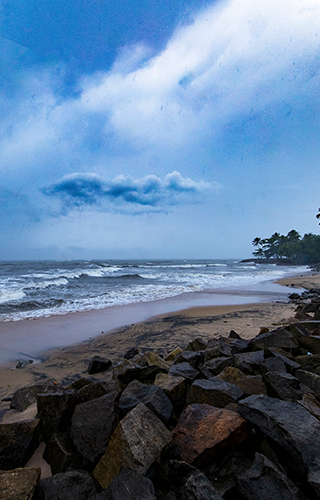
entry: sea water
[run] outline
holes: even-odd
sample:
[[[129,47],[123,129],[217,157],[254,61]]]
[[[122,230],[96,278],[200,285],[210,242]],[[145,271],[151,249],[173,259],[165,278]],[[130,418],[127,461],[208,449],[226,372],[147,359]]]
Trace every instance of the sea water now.
[[[307,272],[307,267],[281,266],[243,262],[232,260],[71,260],[67,261],[0,261],[0,322],[16,321],[112,307],[154,301],[190,293],[231,290],[243,287],[248,287],[287,276]]]

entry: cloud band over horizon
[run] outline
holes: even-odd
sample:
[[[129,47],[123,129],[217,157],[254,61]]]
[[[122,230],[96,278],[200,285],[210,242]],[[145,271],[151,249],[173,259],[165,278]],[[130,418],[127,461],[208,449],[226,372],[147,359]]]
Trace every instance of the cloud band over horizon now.
[[[140,205],[147,208],[160,207],[164,208],[173,205],[200,201],[197,195],[202,195],[218,186],[208,182],[200,181],[197,182],[182,176],[179,172],[175,171],[166,175],[163,180],[159,177],[155,175],[148,175],[140,179],[135,179],[130,176],[119,175],[111,180],[105,180],[99,175],[92,173],[75,173],[66,175],[57,182],[43,188],[42,191],[46,196],[55,196],[59,198],[66,209],[89,206],[103,206],[103,201],[112,202],[116,202],[122,204]]]

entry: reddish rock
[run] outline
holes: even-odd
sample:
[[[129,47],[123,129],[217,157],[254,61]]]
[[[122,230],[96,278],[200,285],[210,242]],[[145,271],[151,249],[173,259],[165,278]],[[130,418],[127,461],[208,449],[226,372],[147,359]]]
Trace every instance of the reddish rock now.
[[[245,419],[238,414],[232,411],[218,408],[205,404],[190,404],[183,412],[173,434],[173,439],[169,446],[166,454],[166,458],[180,460],[199,467],[205,466],[222,449],[231,447],[243,441],[248,435],[249,431],[249,427]]]

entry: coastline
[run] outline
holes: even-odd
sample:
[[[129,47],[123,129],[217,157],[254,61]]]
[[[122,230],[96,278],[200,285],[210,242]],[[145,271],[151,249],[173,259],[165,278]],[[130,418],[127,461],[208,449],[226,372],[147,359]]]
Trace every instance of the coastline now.
[[[226,336],[234,329],[242,338],[249,339],[257,335],[262,327],[273,329],[292,320],[294,315],[295,305],[287,301],[240,303],[225,305],[203,305],[161,313],[144,320],[131,323],[126,325],[73,344],[68,346],[55,348],[43,352],[41,362],[30,364],[21,369],[14,368],[15,363],[10,362],[0,366],[0,400],[10,397],[17,389],[41,379],[52,377],[60,384],[67,385],[82,377],[88,377],[88,365],[94,355],[99,355],[109,359],[114,362],[132,347],[137,347],[141,353],[148,349],[152,349],[166,353],[177,347],[185,348],[189,341],[195,338],[200,337],[207,340],[221,336]],[[320,273],[281,279],[277,283],[290,288],[287,294],[298,289],[320,288]],[[94,376],[95,380],[105,379],[108,375],[107,371]],[[0,409],[8,409],[10,402],[1,402]],[[30,326],[34,325],[35,321],[29,321]],[[92,311],[92,316],[96,315],[98,311]],[[79,324],[79,313],[77,320]]]
[[[198,292],[185,293],[172,297],[158,300],[84,311],[17,321],[0,322],[0,366],[5,364],[31,360],[35,363],[41,362],[48,357],[47,353],[55,349],[62,349],[97,338],[102,334],[109,335],[115,330],[148,320],[163,314],[169,315],[178,311],[185,311],[190,308],[235,306],[282,301],[287,301],[288,291],[278,282],[266,280],[252,285],[247,285],[226,289],[217,288]],[[213,314],[220,315],[219,308]],[[301,290],[298,286],[297,291]]]

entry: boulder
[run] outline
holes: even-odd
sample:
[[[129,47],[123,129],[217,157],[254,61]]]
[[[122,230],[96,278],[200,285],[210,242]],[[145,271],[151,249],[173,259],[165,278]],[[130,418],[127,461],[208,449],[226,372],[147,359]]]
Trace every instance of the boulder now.
[[[166,356],[165,361],[170,362],[175,360],[176,356],[182,352],[182,349],[179,347],[178,347],[173,350]]]
[[[90,379],[83,377],[82,377],[69,384],[66,388],[62,387],[61,388],[62,391],[66,389],[68,390],[71,389],[78,391],[86,387],[90,386],[94,384],[94,382],[90,377]]]
[[[94,470],[94,475],[104,490],[120,472],[124,467],[133,470],[138,473],[144,475],[152,464],[159,456],[164,447],[171,441],[171,434],[164,425],[144,404],[140,403],[122,419],[116,428],[111,438],[105,453]]]
[[[127,365],[122,368],[122,369],[118,371],[117,375],[116,375],[119,381],[127,385],[135,379],[144,382],[146,381],[153,382],[155,378],[158,373],[166,373],[169,371],[162,367],[155,365],[140,366],[135,364]]]
[[[263,395],[253,395],[239,402],[238,406],[240,414],[252,424],[258,427],[263,433],[274,441],[290,455],[294,460],[296,464],[300,464],[301,469],[308,468],[318,455],[318,451],[320,446],[320,422],[307,409],[296,403],[281,400]]]
[[[241,442],[248,436],[249,430],[247,422],[238,414],[232,411],[218,408],[203,404],[190,404],[182,413],[178,423],[173,432],[173,438],[165,454],[167,459],[173,459],[186,462],[197,467],[202,467],[210,464],[217,455],[219,451],[230,448]]]
[[[232,366],[233,362],[233,358],[231,357],[219,357],[210,360],[205,363],[204,366],[209,372],[210,374],[214,376],[219,374],[224,368],[228,366]]]
[[[24,387],[19,389],[13,394],[10,405],[10,408],[15,409],[20,412],[24,411],[27,407],[36,402],[36,398],[38,394],[42,393],[51,392],[56,392],[60,389],[56,384],[54,379],[48,379],[45,381],[41,380],[37,382],[33,385]]]
[[[287,373],[286,366],[283,360],[277,357],[271,357],[263,360],[260,364],[260,373],[265,374],[269,372],[280,372]]]
[[[79,455],[70,437],[69,433],[59,433],[57,434],[53,434],[47,444],[43,453],[43,459],[49,464],[53,475],[72,469],[83,468],[83,459]]]
[[[189,382],[193,382],[196,378],[199,378],[200,374],[198,370],[194,369],[189,363],[185,362],[184,363],[180,363],[171,367],[169,371],[169,375],[182,377],[189,381]]]
[[[301,338],[300,343],[301,347],[302,347],[313,354],[320,354],[320,337],[316,335],[310,335]]]
[[[108,370],[112,364],[111,360],[108,360],[99,356],[94,356],[89,363],[88,371],[89,375],[102,372]]]
[[[139,354],[139,352],[137,348],[135,347],[130,348],[126,353],[125,352],[124,358],[128,360],[131,359],[138,354]]]
[[[122,469],[121,471],[113,480],[109,485],[107,489],[90,500],[156,500],[155,492],[153,484],[151,480],[129,469]]]
[[[228,357],[232,355],[232,351],[231,347],[225,338],[219,337],[218,341],[219,355],[221,357]]]
[[[12,499],[17,500],[30,500],[34,497],[35,489],[40,480],[41,470],[40,468],[18,468],[14,470],[4,471],[0,471],[0,500],[8,500]]]
[[[234,339],[241,339],[240,335],[238,334],[233,330],[231,330],[229,334],[229,338]]]
[[[102,381],[89,384],[78,390],[77,391],[77,395],[81,403],[102,397],[103,396],[110,393],[117,393],[118,396],[124,389],[125,385],[118,380],[104,381]]]
[[[289,352],[294,355],[299,353],[299,343],[295,335],[286,328],[280,328],[266,333],[260,334],[250,341],[250,348],[253,350],[263,350],[269,348],[278,347],[284,350]],[[299,338],[303,337],[301,334]]]
[[[215,343],[217,344],[208,346],[203,353],[203,358],[205,363],[206,362],[214,358],[215,358],[219,357],[220,353],[218,342]]]
[[[156,353],[152,351],[148,351],[141,357],[138,363],[140,366],[144,366],[149,365],[147,366],[155,365],[159,367],[163,368],[168,371],[170,367],[170,364],[169,364],[165,361]]]
[[[318,398],[320,398],[320,375],[307,371],[301,370],[297,370],[296,372],[296,376],[299,381],[303,384],[309,388],[315,393]]]
[[[39,500],[69,500],[73,499],[78,500],[87,500],[101,491],[101,489],[98,484],[92,476],[92,475],[85,471],[79,470],[56,474],[47,478],[40,480],[39,487]]]
[[[195,368],[199,365],[202,360],[203,356],[202,357],[202,352],[197,352],[189,350],[180,353],[176,358],[174,362],[175,364],[187,362],[188,363],[194,368]]]
[[[76,405],[72,418],[71,434],[74,444],[78,451],[83,457],[92,462],[96,461],[98,457],[104,453],[106,449],[114,428],[117,422],[117,416],[115,410],[115,400],[118,395],[115,391],[98,398]]]
[[[220,374],[218,377],[224,381],[237,386],[244,391],[245,397],[253,394],[267,394],[267,390],[262,378],[260,375],[244,375],[239,369],[232,367],[226,367]]]
[[[179,492],[179,499],[184,500],[223,500],[221,496],[218,494],[213,486],[206,476],[201,472],[201,471],[197,470],[189,475],[185,483]]]
[[[268,390],[269,395],[286,401],[290,401],[295,402],[302,397],[299,380],[291,374],[287,373],[271,371],[265,374],[263,378]]]
[[[75,406],[79,402],[79,398],[75,390],[70,389],[62,392],[41,394],[37,395],[38,418],[42,421],[42,433],[45,441],[47,442],[53,433],[70,431],[71,425],[71,419]]]
[[[236,339],[231,342],[230,343],[231,350],[232,354],[235,354],[247,351],[250,341],[245,339]]]
[[[302,399],[297,402],[301,405],[305,407],[310,413],[320,420],[320,404],[318,400],[313,394],[309,393],[305,393],[302,398]]]
[[[293,356],[289,353],[280,348],[272,347],[271,347],[267,349],[267,355],[271,355],[273,357],[280,359],[285,363],[286,369],[289,373],[294,374],[295,370],[300,368],[300,364],[296,362]]]
[[[202,351],[207,348],[207,343],[205,342],[200,338],[196,338],[189,342],[189,343],[186,349],[188,351]]]
[[[205,470],[206,475],[213,485],[215,489],[223,498],[230,499],[238,499],[239,495],[239,492],[236,485],[236,478],[244,473],[252,466],[253,460],[247,457],[241,453],[233,449],[232,449],[226,454],[222,455],[220,459],[214,461],[212,465]],[[246,442],[244,444],[245,447]]]
[[[240,370],[245,374],[250,374],[248,375],[256,374],[260,374],[259,370],[260,364],[264,359],[264,351],[258,350],[257,351],[251,352],[241,353],[234,355],[234,366]]]
[[[161,387],[157,385],[146,385],[134,379],[127,387],[122,394],[119,401],[119,406],[122,416],[126,415],[130,411],[136,406],[141,403],[145,404],[150,410],[154,412],[156,416],[166,424],[172,414],[173,405]]]
[[[10,423],[12,424],[0,424],[0,469],[5,470],[15,469],[24,466],[30,458],[39,444],[40,426],[40,420],[36,418],[35,419]]]
[[[251,468],[242,475],[237,478],[238,488],[246,500],[274,500],[278,499],[285,500],[302,500],[302,496],[301,493],[293,483],[267,458],[263,455],[256,453],[254,462]]]
[[[230,403],[238,402],[239,398],[244,397],[244,392],[236,385],[225,382],[217,377],[206,380],[197,380],[192,384],[187,393],[186,403],[190,404],[194,403],[205,404],[218,407],[223,408]]]
[[[296,360],[298,364],[299,362],[298,369],[300,368],[303,370],[313,372],[317,374],[318,375],[320,375],[320,354],[315,354],[317,355],[307,355],[297,356]]]
[[[320,463],[319,459],[316,459],[314,463],[309,467],[308,476],[308,482],[314,491],[318,499],[319,497],[320,499]]]
[[[183,461],[173,460],[167,460],[161,465],[161,469],[157,471],[156,480],[156,485],[165,485],[177,493],[184,485],[190,475],[198,470],[197,468]]]
[[[179,411],[183,406],[185,401],[186,393],[188,386],[187,380],[183,377],[175,376],[168,374],[158,374],[155,379],[154,384],[162,388],[164,392],[167,396],[171,402],[175,411]]]

